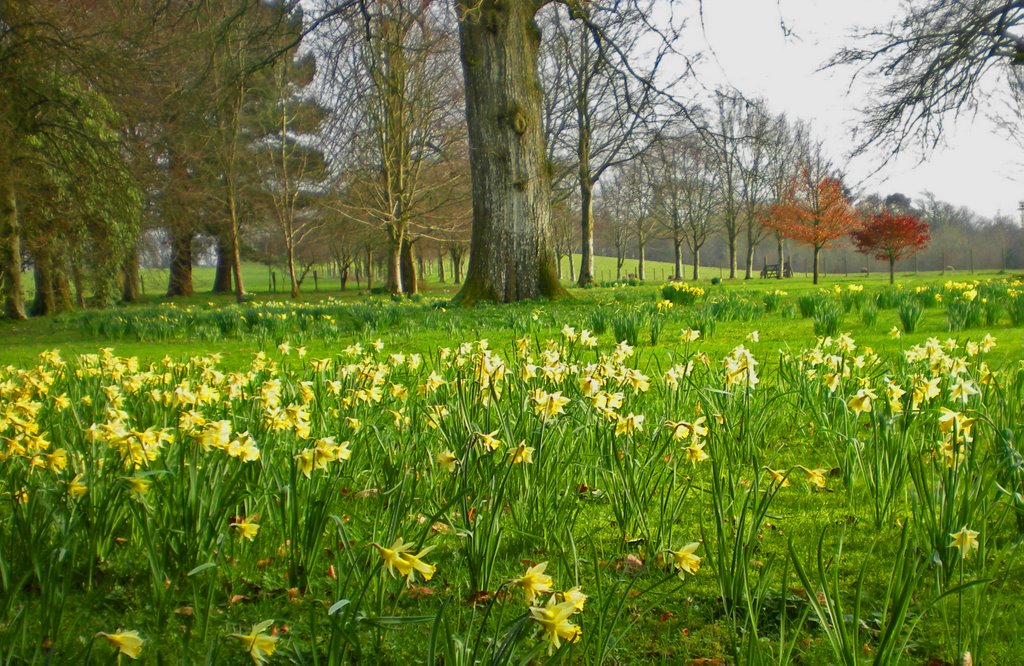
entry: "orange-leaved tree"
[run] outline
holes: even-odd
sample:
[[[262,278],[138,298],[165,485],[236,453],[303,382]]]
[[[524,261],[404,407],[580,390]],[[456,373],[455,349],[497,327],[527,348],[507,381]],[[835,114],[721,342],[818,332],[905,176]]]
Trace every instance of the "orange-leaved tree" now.
[[[913,215],[896,213],[889,210],[883,210],[868,217],[863,226],[853,231],[852,236],[858,251],[889,262],[890,284],[894,282],[894,267],[896,261],[911,256],[928,245],[930,238],[929,227],[926,222]]]
[[[821,250],[833,246],[852,232],[858,224],[858,215],[846,197],[840,179],[833,176],[813,177],[809,169],[804,168],[798,176],[793,178],[782,200],[770,207],[762,220],[763,225],[778,232],[785,237],[813,247],[813,282],[817,285],[819,274],[819,255]]]

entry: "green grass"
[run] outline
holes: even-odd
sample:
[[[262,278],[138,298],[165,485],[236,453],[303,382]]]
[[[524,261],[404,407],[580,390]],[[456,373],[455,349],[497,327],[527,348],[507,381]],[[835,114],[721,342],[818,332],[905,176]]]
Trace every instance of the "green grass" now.
[[[813,318],[800,318],[796,299],[825,291],[839,308],[851,285],[863,285],[868,299],[888,289],[883,275],[857,279],[725,281],[690,305],[658,310],[661,284],[573,290],[569,300],[462,309],[446,307],[452,291],[433,287],[415,300],[351,293],[332,303],[307,293],[297,304],[267,293],[248,306],[205,295],[163,303],[0,324],[0,416],[0,441],[10,451],[32,433],[19,431],[34,400],[50,448],[69,450],[69,469],[52,474],[26,455],[11,454],[0,466],[0,656],[5,661],[111,661],[113,652],[95,633],[137,628],[147,640],[143,661],[249,662],[236,635],[269,618],[288,628],[271,663],[340,659],[377,663],[424,662],[431,638],[452,638],[450,664],[476,645],[479,657],[506,641],[518,661],[545,656],[533,623],[516,624],[526,611],[521,590],[508,582],[543,560],[560,591],[578,584],[591,598],[578,616],[583,639],[567,656],[572,663],[684,663],[698,659],[833,664],[842,656],[869,661],[894,626],[905,663],[952,662],[967,645],[983,663],[1017,663],[1024,655],[1015,609],[1024,598],[1017,554],[1024,523],[1012,493],[1024,491],[1024,467],[1007,464],[1005,446],[1020,442],[1023,328],[1012,326],[1005,312],[995,323],[950,333],[945,307],[930,301],[914,334],[893,338],[898,308],[882,307],[869,328],[855,308],[841,315],[840,328],[857,342],[852,352],[816,339]],[[579,381],[599,353],[562,340],[562,328],[592,329],[601,322],[600,352],[612,351],[615,320],[628,317],[638,329],[636,355],[609,364],[608,389],[626,393],[619,415],[645,414],[644,430],[618,435],[585,395]],[[171,395],[214,384],[222,397],[190,407],[206,419],[255,436],[261,461],[242,467],[215,445],[216,428],[186,426]],[[119,401],[134,430],[165,429],[174,436],[158,457],[131,470],[116,453],[130,436],[85,437],[88,427],[120,418],[106,407]],[[384,573],[375,544],[389,546],[397,536],[434,549],[423,555],[437,575],[410,588]],[[962,477],[942,464],[940,405],[976,417]],[[982,360],[1004,374],[965,405],[950,396],[955,376],[943,364],[992,333],[998,345],[984,356],[964,356],[963,374],[982,387]],[[509,365],[502,392],[485,403],[478,394],[480,343],[444,354],[481,338]],[[270,425],[264,391],[273,377],[281,380],[282,405],[307,406],[310,434]],[[302,476],[300,455],[320,436],[351,441],[352,458]],[[907,595],[906,623],[896,624],[887,598],[892,571],[901,562],[922,575]],[[664,422],[707,420],[706,461],[688,462],[688,440],[676,442]],[[511,466],[506,451],[480,453],[479,434],[490,431],[511,448],[521,441],[535,448],[532,465]],[[761,383],[750,394],[728,385],[728,370],[743,359],[740,343],[753,353]],[[900,275],[904,293],[956,295],[942,284],[961,275]],[[565,414],[545,421],[535,416],[532,390],[542,387],[570,398]],[[670,551],[699,540],[703,566],[695,576],[674,577]],[[567,364],[566,379],[522,380],[521,339],[535,366]],[[961,527],[979,530],[982,550],[958,561],[948,542]],[[680,336],[699,312],[716,320],[715,336],[689,343]],[[911,405],[913,382],[936,377],[941,395],[915,412]],[[810,596],[844,604],[837,624],[814,618]],[[903,353],[934,338],[958,345],[916,362]],[[375,369],[388,366],[381,403],[362,402]],[[43,350],[56,348],[73,365],[32,372]],[[88,505],[68,500],[67,485],[78,474],[90,484]],[[228,524],[241,516],[258,520],[261,532],[250,543]],[[389,353],[422,353],[424,367],[390,369]],[[903,385],[902,413],[886,405],[885,377]],[[694,373],[673,390],[662,376],[691,360]],[[872,413],[857,413],[853,399],[868,385],[876,392]],[[437,394],[419,390],[432,371],[447,380]],[[645,393],[631,387],[627,371],[646,374],[652,387]],[[367,359],[349,348],[378,340],[385,348]],[[127,480],[136,476],[152,484],[145,496],[131,495]],[[765,313],[764,294],[785,289],[775,312]],[[834,394],[826,379],[836,358],[844,364]],[[425,416],[442,404],[449,411],[435,431]],[[773,485],[766,467],[787,473],[791,487]],[[859,631],[850,646],[835,648],[829,637]],[[937,504],[950,509],[930,528],[926,516]],[[447,472],[437,460],[448,450],[460,460]],[[903,525],[912,530],[907,556],[899,545]],[[800,466],[823,473],[821,491]],[[661,322],[658,344],[648,339],[652,319]],[[117,354],[76,360],[108,346]],[[241,322],[262,312],[266,319],[255,328]],[[305,360],[279,348],[305,346]],[[309,365],[317,358],[335,359],[324,370]],[[396,383],[409,389],[408,399],[390,393]],[[248,387],[228,399],[230,381]],[[891,480],[905,466],[918,476]],[[411,419],[399,427],[393,409]]]

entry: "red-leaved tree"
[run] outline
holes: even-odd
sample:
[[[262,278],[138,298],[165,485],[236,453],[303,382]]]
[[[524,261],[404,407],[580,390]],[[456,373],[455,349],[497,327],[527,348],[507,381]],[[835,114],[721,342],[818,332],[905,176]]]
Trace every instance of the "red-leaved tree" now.
[[[913,255],[926,247],[930,239],[929,227],[927,223],[913,215],[896,213],[889,210],[884,210],[870,216],[861,228],[854,230],[851,234],[858,251],[865,254],[869,254],[880,260],[889,260],[890,284],[894,282],[894,270],[895,262]]]
[[[832,176],[813,177],[809,169],[803,168],[799,176],[793,178],[782,200],[769,208],[762,221],[763,225],[778,232],[784,237],[813,247],[813,282],[817,285],[819,274],[819,255],[821,250],[835,245],[839,240],[848,236],[858,225],[858,215],[846,197],[840,180]]]

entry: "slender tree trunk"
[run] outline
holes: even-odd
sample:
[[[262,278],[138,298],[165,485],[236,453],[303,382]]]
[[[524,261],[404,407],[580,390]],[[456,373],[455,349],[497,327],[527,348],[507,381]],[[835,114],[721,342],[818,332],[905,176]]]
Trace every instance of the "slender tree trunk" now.
[[[574,265],[571,249],[568,255],[569,277],[570,281],[575,282],[576,278],[575,263]]]
[[[579,275],[577,283],[580,287],[592,286],[594,282],[594,228],[593,205],[593,188],[589,180],[581,182],[581,259]]]
[[[444,255],[443,250],[439,249],[438,252],[438,265],[439,283],[444,284],[446,280],[445,272]]]
[[[414,244],[407,239],[402,241],[401,252],[401,260],[400,264],[401,272],[401,290],[408,294],[413,294],[418,293],[418,278],[416,268],[416,256]]]
[[[372,277],[373,255],[373,250],[367,246],[366,251],[366,277],[367,289],[368,291],[372,290]]]
[[[735,279],[737,270],[737,263],[738,247],[737,236],[735,234],[728,236],[729,268],[729,279]]]
[[[784,247],[785,239],[781,236],[777,236],[778,264],[779,268],[777,273],[776,278],[781,280],[784,276],[785,267],[784,258]]]
[[[556,250],[556,264],[555,262],[557,276],[560,281],[563,277],[562,258],[565,256]]]
[[[189,296],[193,294],[192,270],[192,253],[193,231],[190,227],[181,229],[172,229],[171,234],[172,249],[167,296],[171,297],[178,296]]]
[[[700,249],[698,246],[693,252],[693,261],[694,261],[692,274],[692,278],[695,282],[699,280],[700,266]]]
[[[26,318],[21,279],[21,235],[17,209],[16,195],[9,149],[4,145],[0,145],[0,272],[4,277],[4,301],[3,312],[5,318],[22,320]]]
[[[290,297],[293,299],[297,299],[300,294],[300,287],[296,272],[294,254],[294,246],[290,241],[287,245],[287,258],[290,283]]]
[[[231,249],[231,245],[226,233],[221,232],[216,236],[216,266],[212,293],[231,293],[233,289],[232,276]]]
[[[461,264],[462,260],[461,252],[457,251],[456,247],[453,246],[449,247],[449,252],[453,266],[453,280],[456,285],[461,283],[462,276],[461,272],[462,268]]]
[[[821,248],[816,245],[813,249],[812,268],[813,280],[813,284],[818,284],[819,278],[819,256]]]
[[[894,277],[895,259],[892,255],[889,258],[889,270],[890,284],[894,284]]]
[[[673,240],[674,254],[674,280],[682,280],[682,249],[681,251],[682,242],[677,233]]]
[[[624,253],[622,249],[617,249],[616,266],[616,280],[622,280],[622,270],[625,260]]]
[[[638,261],[638,273],[637,277],[642,281],[646,279],[645,253],[646,245],[646,238],[645,234],[639,234],[638,239],[639,260]]]
[[[745,252],[745,270],[744,279],[747,280],[752,279],[753,264],[754,258],[754,246],[750,243],[749,238]],[[781,265],[780,270],[781,272]]]
[[[550,218],[550,189],[541,122],[541,87],[537,73],[540,32],[533,19],[541,3],[534,0],[485,0],[481,2],[457,0],[464,17],[459,24],[461,53],[464,75],[473,205],[473,218],[470,262],[466,281],[457,298],[466,305],[482,300],[508,302],[540,297],[556,298],[568,294],[556,276]]]
[[[123,277],[122,300],[127,303],[135,303],[139,300],[140,294],[140,286],[139,263],[138,254],[136,248],[131,248],[124,262],[122,271]]]
[[[232,256],[232,263],[236,300],[240,303],[244,301],[245,297],[245,293],[241,269],[238,211],[234,193],[234,187],[229,184],[228,195],[228,199],[230,218],[230,237]]]

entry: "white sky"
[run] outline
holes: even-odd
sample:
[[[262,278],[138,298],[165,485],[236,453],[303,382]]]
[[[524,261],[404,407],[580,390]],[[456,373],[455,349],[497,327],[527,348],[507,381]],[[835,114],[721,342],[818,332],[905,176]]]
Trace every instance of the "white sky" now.
[[[894,0],[703,0],[706,39],[715,53],[706,53],[700,69],[702,82],[709,88],[724,80],[750,96],[765,97],[773,110],[810,121],[815,135],[825,140],[835,161],[842,164],[850,147],[849,127],[859,119],[855,109],[863,104],[863,92],[847,94],[852,69],[816,71],[842,44],[849,44],[852,27],[886,24],[898,9],[898,1]],[[976,117],[962,117],[948,128],[955,130],[946,137],[947,147],[932,151],[921,164],[915,154],[899,158],[874,176],[869,176],[882,162],[876,155],[845,164],[849,183],[865,192],[901,192],[916,200],[925,189],[933,192],[941,200],[968,207],[987,217],[1000,212],[1017,217],[1018,203],[1024,199],[1024,181],[1014,182],[1010,177],[1020,172],[1024,157],[1004,136],[997,135],[991,122],[981,114]],[[688,34],[703,41],[699,20],[695,17],[688,23]],[[786,38],[780,26],[780,14],[797,37]]]

